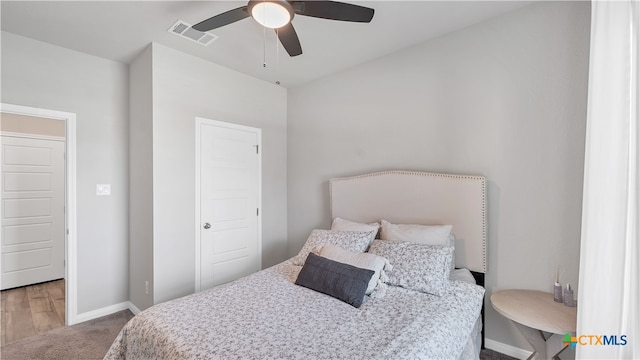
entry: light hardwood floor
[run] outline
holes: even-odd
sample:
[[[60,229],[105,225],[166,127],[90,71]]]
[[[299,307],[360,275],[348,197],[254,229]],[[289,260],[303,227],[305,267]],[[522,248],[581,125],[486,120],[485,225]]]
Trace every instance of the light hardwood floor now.
[[[39,334],[65,325],[65,284],[64,279],[54,281],[7,290],[0,292],[1,296],[1,346],[23,338]]]

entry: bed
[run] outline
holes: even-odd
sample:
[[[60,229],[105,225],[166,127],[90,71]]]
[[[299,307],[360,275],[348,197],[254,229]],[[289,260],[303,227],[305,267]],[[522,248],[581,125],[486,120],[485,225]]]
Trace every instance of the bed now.
[[[330,358],[341,359],[459,359],[478,358],[481,340],[482,318],[481,313],[484,294],[483,281],[486,265],[485,179],[481,177],[406,171],[388,171],[330,180],[331,218],[340,218],[363,224],[385,220],[398,224],[452,224],[455,234],[455,266],[459,269],[452,272],[445,291],[439,295],[418,291],[410,287],[386,285],[380,280],[375,289],[384,289],[383,296],[366,295],[360,307],[296,284],[315,255],[308,255],[306,262],[300,263],[300,254],[279,264],[230,283],[178,299],[155,305],[137,315],[121,330],[104,359],[324,359]],[[374,240],[368,249],[389,247],[390,241]],[[318,233],[333,235],[331,231],[313,230]],[[402,242],[409,249],[419,245]],[[390,279],[398,270],[389,268]]]

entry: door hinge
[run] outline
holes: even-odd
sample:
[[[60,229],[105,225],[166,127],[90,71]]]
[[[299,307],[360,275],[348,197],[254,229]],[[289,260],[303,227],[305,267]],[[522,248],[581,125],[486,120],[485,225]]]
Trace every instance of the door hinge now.
[[[254,145],[256,149],[256,154],[259,154],[259,145]]]
[[[259,216],[259,208],[257,208],[256,211],[256,216]]]

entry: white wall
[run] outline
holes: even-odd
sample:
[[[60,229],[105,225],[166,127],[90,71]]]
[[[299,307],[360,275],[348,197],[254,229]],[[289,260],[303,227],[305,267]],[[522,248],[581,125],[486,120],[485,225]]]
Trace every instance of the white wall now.
[[[528,345],[512,325],[494,311],[487,301],[493,290],[508,288],[524,288],[551,291],[556,263],[562,267],[562,281],[577,285],[578,271],[584,144],[586,113],[590,6],[584,2],[542,2],[488,21],[293,89],[288,93],[288,219],[289,255],[295,254],[301,247],[311,229],[330,226],[327,179],[387,169],[403,169],[485,175],[488,180],[488,213],[489,227],[486,322],[486,335],[488,339],[527,349]]]
[[[287,163],[287,120],[286,89],[251,77],[155,43],[152,45],[153,81],[153,245],[154,299],[155,303],[192,293],[195,288],[194,258],[195,220],[194,198],[195,194],[195,116],[255,127],[262,129],[262,175],[263,183],[262,216],[263,267],[271,266],[286,259],[287,233]]]
[[[126,65],[73,51],[2,31],[1,51],[2,61],[1,102],[6,103],[69,112],[77,114],[77,214],[78,227],[77,242],[78,258],[77,271],[78,287],[77,302],[79,314],[123,302],[128,300],[128,71]],[[111,184],[112,196],[96,197],[96,184]]]

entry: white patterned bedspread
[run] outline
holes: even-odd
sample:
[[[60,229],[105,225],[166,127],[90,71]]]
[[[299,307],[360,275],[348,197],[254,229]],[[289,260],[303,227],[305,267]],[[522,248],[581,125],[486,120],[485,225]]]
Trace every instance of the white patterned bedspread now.
[[[401,288],[389,286],[385,297],[378,299],[367,298],[362,306],[358,309],[331,297],[294,284],[301,267],[292,265],[289,260],[234,282],[178,299],[153,306],[131,319],[117,337],[106,355],[105,359],[322,359],[458,359],[481,310],[484,291],[482,287],[460,281],[452,281],[452,290],[443,297],[432,296]]]

